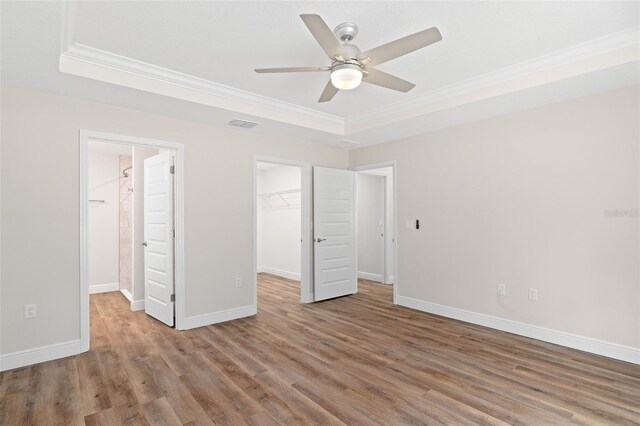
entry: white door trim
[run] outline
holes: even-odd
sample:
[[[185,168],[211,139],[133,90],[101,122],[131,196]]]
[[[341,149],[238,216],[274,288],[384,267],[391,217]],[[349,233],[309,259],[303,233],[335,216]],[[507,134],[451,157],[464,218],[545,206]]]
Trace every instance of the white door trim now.
[[[176,329],[181,330],[185,329],[185,292],[184,269],[185,254],[184,246],[184,147],[182,143],[149,139],[94,131],[79,130],[79,175],[80,241],[80,331],[81,351],[88,351],[90,346],[89,282],[88,269],[88,145],[90,140],[104,142],[169,149],[175,150],[175,219],[175,271]]]
[[[393,212],[392,219],[393,237],[396,241],[392,244],[393,250],[393,257],[392,261],[393,265],[394,280],[393,287],[393,303],[397,305],[399,282],[399,275],[397,265],[397,248],[398,244],[397,213],[397,167],[395,159],[381,162],[363,165],[352,166],[348,169],[358,172],[386,167],[392,167],[393,189],[393,206],[392,210]],[[385,233],[385,257],[386,255],[387,239],[389,235],[388,229]],[[384,279],[388,274],[386,267],[386,260],[385,258]],[[385,185],[385,192],[386,190],[386,183]]]
[[[254,293],[253,306],[257,308],[257,196],[257,163],[261,162],[298,167],[301,169],[301,211],[302,218],[301,223],[302,246],[301,271],[301,303],[310,303],[314,301],[313,284],[313,246],[312,241],[313,237],[312,220],[312,169],[309,163],[292,160],[288,160],[265,156],[255,155],[253,163],[253,196],[252,200],[253,212],[253,286]]]

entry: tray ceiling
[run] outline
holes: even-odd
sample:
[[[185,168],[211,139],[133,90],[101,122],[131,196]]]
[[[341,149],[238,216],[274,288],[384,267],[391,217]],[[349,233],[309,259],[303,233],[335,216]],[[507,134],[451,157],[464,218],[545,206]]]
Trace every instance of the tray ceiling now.
[[[16,31],[27,32],[15,22],[23,18],[34,31],[24,35],[23,47],[38,43],[37,37],[47,35],[47,56],[54,45],[49,34],[58,31],[57,54],[64,53],[59,67],[64,72],[233,112],[315,131],[319,140],[335,142],[345,138],[363,143],[388,140],[393,134],[403,136],[402,129],[425,130],[405,120],[427,121],[426,116],[535,87],[580,76],[582,81],[589,80],[582,74],[593,73],[594,85],[576,81],[566,86],[586,86],[578,90],[566,90],[568,97],[584,94],[587,85],[602,91],[623,84],[637,84],[639,2],[248,2],[228,2],[80,2],[64,7],[60,4],[2,4],[3,43],[8,40],[10,58],[3,52],[3,70],[22,82],[17,63],[7,65],[5,61],[27,60],[30,54],[13,46]],[[365,84],[354,90],[339,93],[330,103],[318,104],[317,99],[329,77],[328,73],[258,75],[252,71],[258,67],[327,65],[326,57],[300,19],[299,13],[319,13],[331,27],[345,21],[355,21],[361,29],[354,43],[363,50],[435,25],[444,36],[441,42],[382,65],[380,69],[416,83],[416,88],[405,94]],[[176,81],[184,82],[191,92],[213,90],[216,100],[178,92]],[[159,80],[153,72],[168,72],[170,84],[159,89],[143,78]],[[523,76],[547,72],[537,81],[524,82]],[[495,91],[469,97],[468,93],[493,87]],[[376,127],[389,126],[387,132],[376,138]],[[112,74],[115,63],[124,67],[119,76]],[[583,65],[578,71],[567,66],[571,62]],[[457,102],[441,102],[459,96]],[[359,133],[368,137],[358,140]]]

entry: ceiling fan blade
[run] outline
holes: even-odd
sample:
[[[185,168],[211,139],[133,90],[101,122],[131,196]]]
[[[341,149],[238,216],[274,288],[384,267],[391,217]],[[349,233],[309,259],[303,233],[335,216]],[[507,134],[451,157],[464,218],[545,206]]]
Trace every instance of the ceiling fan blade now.
[[[400,78],[376,69],[367,69],[368,74],[363,77],[364,82],[380,86],[394,90],[403,92],[407,92],[416,86],[414,84]]]
[[[437,42],[443,38],[436,27],[430,28],[382,45],[362,53],[357,56],[361,59],[368,58],[372,60],[367,66],[372,66],[377,65],[407,54]]]
[[[336,55],[342,56],[344,58],[348,58],[349,56],[342,44],[320,16],[315,14],[301,14],[300,17],[321,47],[329,57],[329,58],[334,59]]]
[[[337,89],[332,83],[330,79],[327,84],[318,101],[320,103],[329,101],[338,93],[339,89]]]
[[[329,71],[331,67],[289,67],[287,68],[273,68],[255,69],[255,73],[279,73],[300,72],[310,72]]]

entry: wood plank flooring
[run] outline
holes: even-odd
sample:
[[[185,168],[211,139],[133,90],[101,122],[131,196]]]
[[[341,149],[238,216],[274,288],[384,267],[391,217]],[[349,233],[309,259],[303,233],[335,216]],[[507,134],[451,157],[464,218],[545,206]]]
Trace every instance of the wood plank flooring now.
[[[259,279],[259,312],[258,316],[178,333],[140,312],[132,313],[125,298],[119,292],[91,295],[91,350],[85,354],[1,373],[0,424],[9,425],[225,424],[230,425],[356,424],[402,425],[406,424],[487,425],[508,424],[550,425],[555,424],[640,425],[640,367],[473,325],[394,306],[390,287],[361,280],[359,294],[310,305],[299,304],[299,283],[263,274]]]

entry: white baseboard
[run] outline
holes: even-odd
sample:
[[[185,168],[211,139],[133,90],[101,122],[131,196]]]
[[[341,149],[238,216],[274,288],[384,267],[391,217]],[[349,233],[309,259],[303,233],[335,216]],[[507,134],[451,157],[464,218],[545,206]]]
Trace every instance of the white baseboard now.
[[[301,274],[299,273],[292,272],[275,268],[265,266],[257,267],[257,273],[267,273],[278,276],[293,280],[300,281],[301,279]]]
[[[377,282],[381,282],[381,284],[383,280],[381,274],[375,274],[361,271],[357,271],[357,275],[359,279],[364,279]]]
[[[624,361],[640,365],[640,348],[636,348],[560,331],[479,313],[469,311],[398,295],[396,300],[396,304],[425,312],[484,326],[551,343]]]
[[[79,339],[75,340],[64,342],[6,354],[0,355],[0,371],[4,371],[22,367],[34,364],[53,360],[82,353],[81,343]]]
[[[134,311],[140,311],[145,309],[145,300],[143,299],[144,300],[131,301],[131,310]]]
[[[117,291],[119,290],[119,283],[110,283],[106,284],[102,284],[90,285],[89,288],[89,293],[92,294],[108,292]]]
[[[390,285],[394,284],[395,280],[394,276],[393,275],[389,275],[384,283],[385,284]]]
[[[131,309],[133,311],[137,311],[144,310],[145,306],[145,300],[141,300],[135,301],[133,300],[133,296],[129,290],[125,289],[120,289],[121,293],[129,300]]]
[[[133,297],[131,293],[128,289],[120,289],[120,292],[130,301],[128,302],[132,302]]]
[[[222,311],[199,315],[184,318],[184,327],[180,329],[186,330],[213,324],[255,315],[257,314],[257,309],[255,305],[249,305],[230,309]]]

